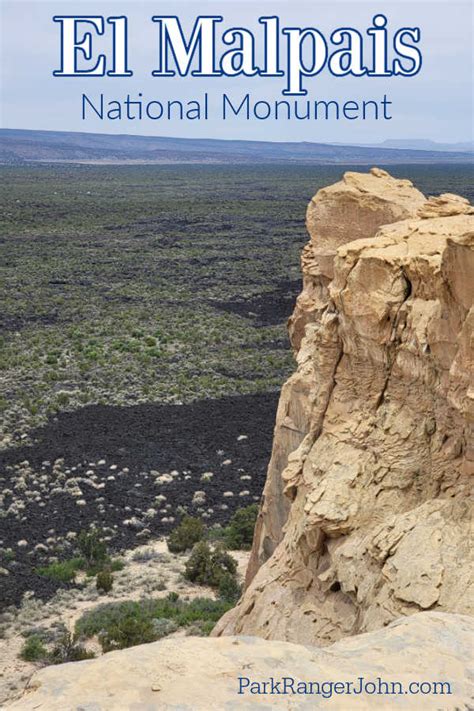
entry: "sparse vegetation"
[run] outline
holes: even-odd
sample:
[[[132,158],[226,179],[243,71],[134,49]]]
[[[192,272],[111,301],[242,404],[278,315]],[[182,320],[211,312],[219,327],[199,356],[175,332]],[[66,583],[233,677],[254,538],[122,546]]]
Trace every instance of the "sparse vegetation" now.
[[[91,659],[95,657],[94,653],[88,650],[80,643],[75,635],[72,635],[70,631],[64,629],[64,632],[48,654],[48,661],[52,664],[60,664],[70,662],[82,661],[87,659]]]
[[[207,529],[201,519],[185,516],[179,525],[169,535],[167,543],[170,552],[179,553],[192,549],[195,544],[206,539],[211,542],[216,542],[230,550],[250,550],[252,543],[255,524],[258,512],[258,504],[253,504],[237,510],[232,516],[228,525],[222,528],[215,528]]]
[[[36,569],[37,574],[60,583],[73,582],[80,571],[84,572],[89,576],[97,576],[97,589],[104,592],[109,592],[113,583],[112,572],[123,569],[123,563],[119,560],[112,560],[109,555],[103,532],[98,529],[93,528],[80,533],[77,539],[77,550],[83,555],[60,561],[54,561],[45,566],[41,566]]]
[[[131,601],[103,604],[86,613],[77,621],[75,631],[77,637],[89,638],[97,635],[104,652],[150,642],[157,640],[181,627],[188,627],[198,624],[202,632],[209,634],[215,623],[231,606],[229,602],[222,600],[213,600],[205,598],[197,598],[189,602],[182,600],[178,597],[169,595],[165,598],[145,598],[139,601]]]
[[[103,401],[117,406],[151,402],[169,403],[276,389],[293,367],[284,327],[297,289],[287,281],[299,279],[299,252],[305,241],[304,208],[315,187],[314,169],[293,169],[282,181],[280,168],[246,169],[208,166],[38,167],[2,167],[3,178],[0,196],[4,209],[0,234],[7,237],[1,275],[5,285],[1,319],[6,333],[0,355],[2,382],[0,395],[6,434],[19,440],[22,434],[44,422],[49,414]],[[286,311],[265,315],[262,323],[247,312],[260,312],[259,297],[277,291],[275,301],[286,300]]]
[[[37,662],[44,664],[58,664],[79,661],[94,658],[95,655],[89,651],[81,644],[76,635],[74,635],[61,624],[56,634],[51,635],[47,630],[43,630],[41,634],[33,634],[28,637],[23,645],[19,655],[24,661]],[[49,637],[49,645],[44,641]]]
[[[46,420],[48,414],[104,401],[118,406],[151,402],[187,402],[208,397],[276,390],[294,367],[284,327],[300,285],[299,254],[307,238],[304,223],[305,206],[315,190],[340,178],[344,166],[49,166],[2,166],[0,197],[3,207],[0,235],[4,237],[0,278],[4,284],[1,319],[5,334],[0,347],[0,405],[8,444]],[[427,195],[448,190],[471,197],[469,166],[412,166],[404,170]]]
[[[96,166],[26,165],[1,167],[0,199],[2,204],[0,279],[4,285],[0,320],[3,334],[0,344],[0,409],[2,421],[0,447],[10,450],[32,444],[31,431],[65,415],[94,405],[117,406],[117,410],[182,403],[187,406],[207,399],[275,392],[294,367],[285,325],[300,285],[299,252],[305,242],[304,207],[315,188],[314,169],[267,167],[247,169],[236,166]],[[13,547],[19,564],[8,567],[8,602],[18,602],[25,590],[48,587],[31,572],[40,569],[60,586],[78,579],[72,566],[49,569],[51,558],[88,557],[68,546],[47,543],[48,538],[64,537],[71,530],[77,533],[78,521],[117,525],[117,548],[129,545],[138,528],[123,529],[122,522],[136,515],[125,511],[125,490],[116,471],[79,487],[81,494],[69,495],[54,535],[45,530],[23,550],[16,547],[22,512],[15,509],[22,492],[8,483],[18,472],[6,471],[5,495],[0,516],[8,532],[3,545]],[[67,460],[61,467],[34,465],[27,476],[35,522],[61,505],[66,479],[88,477],[88,461],[71,461],[67,439],[64,450],[53,455]],[[139,522],[154,535],[169,532],[181,517],[150,501],[157,515]],[[235,509],[240,491],[234,486],[236,500],[225,511],[209,494],[202,512],[189,501],[188,513],[223,520]],[[217,491],[222,483],[215,465],[215,478],[199,485]],[[87,560],[88,573],[97,573],[103,564]],[[35,544],[46,545],[48,550],[29,556]],[[130,468],[131,489],[139,476],[127,461]],[[31,480],[48,475],[48,481],[38,485]],[[105,491],[93,488],[105,482]],[[48,450],[43,459],[54,459]]]

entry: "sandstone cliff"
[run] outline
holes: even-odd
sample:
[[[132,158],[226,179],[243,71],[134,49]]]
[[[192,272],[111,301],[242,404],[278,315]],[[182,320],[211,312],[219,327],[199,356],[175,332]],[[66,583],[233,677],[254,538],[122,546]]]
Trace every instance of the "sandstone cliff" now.
[[[474,211],[465,199],[449,194],[427,200],[409,181],[396,179],[376,168],[368,174],[346,173],[341,182],[319,191],[308,207],[307,224],[311,239],[302,256],[304,287],[288,327],[299,367],[283,388],[277,415],[274,446],[247,576],[247,590],[239,603],[217,626],[214,634],[246,634],[323,646],[348,635],[378,629],[398,617],[429,609],[473,614],[472,539],[468,496],[474,461],[473,438],[472,340],[474,287]]]
[[[467,708],[473,691],[466,664],[470,654],[474,620],[463,616],[434,613],[421,613],[409,619],[401,620],[386,629],[340,642],[325,650],[276,641],[266,641],[250,637],[213,639],[193,638],[175,638],[107,654],[95,660],[50,667],[35,675],[21,699],[8,709],[55,711],[164,711],[168,710],[211,711],[285,708],[290,709],[313,709],[326,707],[343,711],[349,709],[406,710]],[[287,677],[303,682],[325,682],[324,693],[329,694],[328,682],[352,681],[357,689],[360,675],[373,684],[379,678],[389,683],[396,680],[407,690],[410,683],[447,682],[451,684],[451,695],[432,694],[400,695],[333,695],[331,699],[320,695],[298,696],[239,694],[239,677],[247,677],[259,682]]]

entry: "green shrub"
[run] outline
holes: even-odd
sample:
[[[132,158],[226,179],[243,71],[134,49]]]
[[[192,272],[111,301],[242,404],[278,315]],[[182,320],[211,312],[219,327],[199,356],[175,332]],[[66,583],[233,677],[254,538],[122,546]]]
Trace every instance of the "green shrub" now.
[[[19,656],[25,661],[33,662],[42,661],[47,658],[47,651],[41,639],[36,635],[32,635],[27,639],[23,645]]]
[[[20,652],[19,656],[26,661],[30,661],[35,662],[39,661],[48,664],[59,664],[69,662],[80,661],[93,658],[95,655],[87,650],[83,645],[79,643],[77,637],[69,632],[63,624],[58,626],[58,630],[48,629],[44,629],[37,633],[31,634],[25,642]],[[48,647],[44,644],[48,642]]]
[[[252,546],[254,530],[258,512],[258,504],[253,504],[244,508],[238,509],[232,516],[228,525],[224,530],[223,539],[226,547],[232,550],[248,550]]]
[[[99,641],[104,652],[126,648],[155,641],[157,638],[152,619],[140,615],[138,616],[126,616],[115,623],[105,630],[101,630],[99,634]]]
[[[219,546],[212,550],[206,542],[202,541],[194,546],[191,555],[186,564],[184,576],[192,582],[213,587],[219,587],[222,578],[226,573],[235,576],[237,568],[237,563],[224,549]]]
[[[209,634],[217,621],[233,605],[222,599],[197,598],[189,602],[167,596],[166,598],[145,598],[138,601],[130,601],[102,604],[83,614],[76,624],[75,631],[75,638],[88,638],[98,635],[103,652],[155,641],[180,628],[188,628],[198,625],[202,634]]]
[[[203,598],[199,597],[187,603],[182,603],[178,608],[175,619],[179,625],[186,627],[197,622],[208,622],[214,625],[220,618],[232,605],[222,600],[215,600],[208,598]]]
[[[219,597],[223,600],[235,604],[239,599],[241,595],[241,588],[235,576],[229,573],[225,573],[221,578],[218,589]]]
[[[69,582],[74,580],[78,571],[84,568],[85,563],[83,559],[79,558],[73,558],[68,560],[53,562],[46,566],[37,568],[35,572],[40,575],[49,579],[64,583]]]
[[[186,563],[184,577],[192,582],[201,584],[210,585],[213,578],[211,567],[211,550],[209,546],[206,542],[201,541],[194,546],[191,555]]]
[[[92,528],[88,531],[82,531],[79,535],[77,541],[77,546],[86,563],[87,568],[96,568],[100,569],[108,559],[107,546],[103,538],[103,533],[100,529]]]
[[[113,584],[113,573],[109,570],[104,570],[98,572],[96,580],[96,589],[100,592],[108,593],[112,590]]]
[[[211,555],[212,570],[213,578],[216,582],[216,584],[220,584],[220,581],[223,575],[228,574],[235,576],[237,571],[237,562],[225,549],[217,545]]]
[[[195,544],[204,538],[205,530],[204,524],[200,519],[186,516],[176,528],[171,533],[168,539],[167,545],[170,552],[177,553],[192,549]]]
[[[85,571],[88,576],[94,576],[104,571],[112,573],[123,569],[124,565],[123,561],[119,560],[111,560],[108,555],[106,544],[101,538],[102,533],[96,529],[92,529],[88,532],[82,532],[78,538],[78,549],[82,553],[82,557],[76,557],[62,561],[53,562],[45,566],[37,568],[35,572],[40,575],[59,582],[69,582],[73,581],[79,571]]]

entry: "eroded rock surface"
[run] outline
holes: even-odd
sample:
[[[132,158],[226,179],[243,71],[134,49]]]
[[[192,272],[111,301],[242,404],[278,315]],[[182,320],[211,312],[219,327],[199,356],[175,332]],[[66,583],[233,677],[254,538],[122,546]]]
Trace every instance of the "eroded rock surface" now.
[[[346,173],[342,182],[319,191],[308,207],[307,224],[311,239],[302,256],[304,287],[288,327],[299,367],[284,387],[277,416],[274,445],[247,578],[248,587],[241,601],[218,625],[214,634],[246,634],[318,645],[329,644],[345,636],[380,628],[399,617],[430,609],[473,614],[474,594],[472,575],[472,510],[469,505],[474,460],[473,437],[472,339],[474,316],[474,210],[465,199],[448,193],[428,200],[408,181],[396,179],[375,168],[368,174]]]
[[[22,698],[7,708],[12,710],[77,711],[172,710],[188,711],[235,709],[313,709],[327,707],[344,711],[348,709],[407,710],[468,708],[473,690],[468,671],[468,661],[471,654],[474,623],[470,617],[438,613],[421,613],[410,618],[397,621],[388,628],[337,643],[328,649],[312,648],[279,641],[266,641],[256,638],[175,638],[107,654],[96,660],[50,667],[36,674]],[[378,678],[389,684],[396,680],[406,692],[412,682],[449,682],[451,693],[438,687],[437,693],[416,694],[376,695],[334,695],[330,698],[317,695],[298,696],[239,694],[239,677],[246,677],[254,681],[280,680],[284,677],[293,678],[296,682],[325,682],[324,693],[329,694],[329,682],[352,681],[357,690],[361,675],[367,682],[378,683]]]

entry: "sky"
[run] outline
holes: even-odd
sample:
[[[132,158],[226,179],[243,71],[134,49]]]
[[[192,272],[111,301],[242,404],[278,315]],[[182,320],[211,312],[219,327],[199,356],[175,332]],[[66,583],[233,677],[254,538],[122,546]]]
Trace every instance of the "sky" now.
[[[356,0],[269,2],[265,0],[242,1],[222,0],[218,2],[167,0],[132,0],[111,2],[80,0],[43,1],[3,0],[1,34],[1,127],[185,137],[353,143],[375,143],[390,139],[426,139],[452,143],[472,140],[473,98],[472,33],[472,3],[454,0],[388,0],[376,2]],[[273,78],[152,78],[158,51],[157,27],[151,20],[152,15],[178,15],[186,29],[190,29],[197,15],[224,15],[223,27],[248,27],[258,33],[258,16],[279,15],[282,26],[315,27],[328,37],[334,29],[345,26],[356,27],[368,41],[366,29],[371,26],[373,16],[381,12],[387,16],[389,32],[405,27],[420,27],[423,65],[418,76],[379,78],[333,77],[327,70],[305,80],[309,100],[344,101],[381,100],[385,93],[391,102],[391,120],[342,121],[248,120],[238,117],[224,122],[220,110],[223,91],[238,103],[250,91],[251,99],[272,102],[283,99],[284,80]],[[129,78],[55,78],[51,72],[59,68],[60,26],[52,20],[53,15],[89,15],[110,16],[127,15],[129,25],[129,65],[135,74]],[[81,116],[83,92],[95,100],[103,93],[106,101],[121,101],[129,94],[135,99],[140,91],[146,100],[201,101],[205,92],[209,93],[210,117],[207,121],[115,121]],[[108,48],[109,38],[97,38],[99,52]]]

